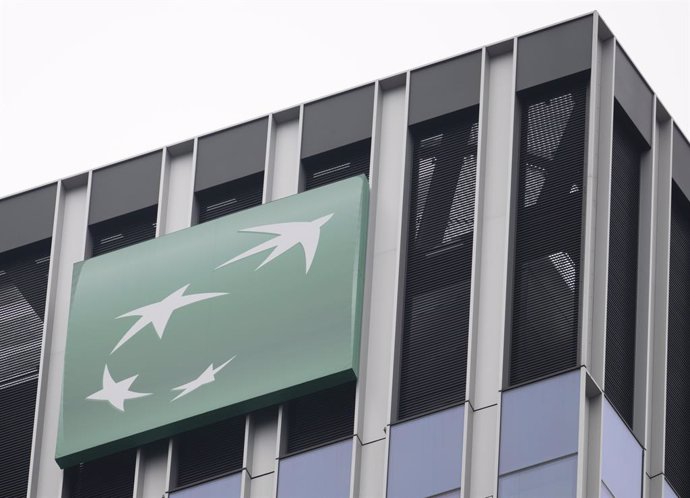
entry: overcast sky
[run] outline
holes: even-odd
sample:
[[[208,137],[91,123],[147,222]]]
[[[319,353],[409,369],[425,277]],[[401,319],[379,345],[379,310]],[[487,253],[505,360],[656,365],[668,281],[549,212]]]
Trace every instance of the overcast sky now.
[[[599,12],[686,135],[690,134],[690,0],[626,1],[400,1],[144,1],[62,1],[0,0],[0,82],[0,197],[171,144],[429,62],[463,52],[595,9]]]

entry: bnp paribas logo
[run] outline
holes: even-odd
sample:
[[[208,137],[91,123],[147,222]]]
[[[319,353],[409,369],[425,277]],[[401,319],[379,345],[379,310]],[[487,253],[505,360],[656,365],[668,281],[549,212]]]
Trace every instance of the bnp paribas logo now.
[[[282,254],[295,247],[301,247],[305,260],[305,273],[309,272],[317,250],[322,226],[330,220],[334,213],[330,213],[313,221],[280,223],[246,228],[241,231],[276,235],[274,237],[217,266],[216,270],[263,252],[271,250],[267,257],[258,265],[257,270]],[[123,335],[112,350],[111,355],[140,332],[149,329],[156,334],[159,339],[163,339],[167,324],[174,312],[182,312],[186,307],[205,300],[226,296],[226,292],[187,293],[190,284],[186,284],[160,300],[129,311],[117,317],[117,319],[137,317],[136,321]],[[125,401],[149,396],[154,393],[137,392],[131,388],[139,375],[137,374],[118,381],[114,380],[106,363],[103,371],[102,388],[85,398],[97,401],[107,401],[114,409],[125,411]],[[235,355],[216,367],[211,363],[196,377],[181,385],[172,387],[170,391],[180,391],[170,402],[175,401],[214,381],[216,376],[237,356]]]
[[[177,433],[355,379],[357,374],[368,203],[368,183],[361,176],[266,204],[78,263],[74,270],[63,383],[62,409],[56,459],[63,467]]]

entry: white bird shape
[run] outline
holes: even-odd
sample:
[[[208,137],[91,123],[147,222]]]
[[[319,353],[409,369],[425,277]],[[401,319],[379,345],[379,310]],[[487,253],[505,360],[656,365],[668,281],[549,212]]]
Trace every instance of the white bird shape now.
[[[104,369],[102,380],[102,388],[98,391],[86,397],[86,399],[93,400],[99,400],[108,401],[112,406],[120,411],[124,412],[124,404],[125,400],[143,397],[151,395],[153,393],[141,393],[130,390],[131,384],[137,379],[138,374],[120,381],[114,381],[106,365]]]
[[[278,235],[277,236],[252,248],[216,267],[218,269],[269,249],[274,249],[268,256],[256,269],[257,270],[298,244],[302,246],[305,257],[306,269],[304,273],[308,273],[314,258],[318,245],[321,227],[331,219],[332,213],[309,222],[292,222],[273,224],[253,227],[241,230],[243,232],[265,233]]]
[[[183,385],[172,388],[173,391],[183,391],[171,400],[171,402],[176,400],[194,391],[200,387],[215,381],[215,375],[234,359],[237,356],[235,355],[217,368],[213,368],[213,363],[207,367],[205,371],[195,379]]]
[[[167,324],[173,312],[178,309],[197,302],[228,294],[223,292],[217,293],[203,293],[184,295],[190,284],[188,284],[183,287],[175,291],[160,301],[135,309],[117,317],[117,319],[134,316],[140,317],[125,334],[120,340],[114,348],[111,353],[113,353],[132,337],[151,323],[159,338],[162,338]]]

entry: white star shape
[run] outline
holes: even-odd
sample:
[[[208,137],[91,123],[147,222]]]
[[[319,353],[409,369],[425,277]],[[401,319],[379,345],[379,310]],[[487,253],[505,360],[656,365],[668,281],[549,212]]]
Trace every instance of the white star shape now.
[[[274,249],[268,256],[256,269],[260,268],[298,244],[302,246],[305,256],[306,269],[304,273],[308,273],[316,252],[319,240],[321,227],[331,219],[332,213],[309,222],[292,222],[258,226],[240,230],[244,232],[249,232],[275,234],[277,236],[252,248],[220,265],[216,269],[220,268],[269,249]]]
[[[213,363],[195,379],[185,384],[172,388],[173,391],[183,391],[170,401],[172,402],[194,391],[200,387],[215,381],[215,375],[234,359],[237,356],[235,355],[217,368],[213,368]]]
[[[117,317],[117,319],[134,316],[140,317],[125,334],[110,353],[113,353],[131,338],[149,324],[152,324],[155,331],[160,339],[162,337],[169,319],[174,311],[187,305],[227,294],[223,292],[219,293],[203,293],[184,295],[184,293],[190,284],[188,284],[174,292],[160,301],[128,312]]]
[[[124,404],[125,400],[139,398],[151,395],[153,393],[141,393],[130,390],[131,384],[137,379],[138,374],[120,381],[114,381],[106,365],[104,369],[102,380],[102,389],[86,397],[86,399],[93,400],[99,400],[108,401],[112,406],[120,411],[124,412]]]

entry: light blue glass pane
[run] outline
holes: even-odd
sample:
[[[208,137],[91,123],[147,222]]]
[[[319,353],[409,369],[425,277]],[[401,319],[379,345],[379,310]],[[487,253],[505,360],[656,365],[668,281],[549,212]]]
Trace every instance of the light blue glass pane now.
[[[388,487],[387,495],[391,498],[410,498],[435,495],[459,488],[461,480],[464,406],[457,406],[449,409],[392,426],[390,436]]]
[[[642,448],[607,400],[604,400],[603,409],[602,454],[602,480],[615,497],[640,497],[642,492],[643,456]]]
[[[344,441],[288,457],[280,460],[278,479],[278,498],[349,498],[352,445],[352,439]]]
[[[600,497],[603,498],[615,498],[615,497],[609,490],[604,483],[605,482],[601,482],[601,492]]]
[[[194,486],[170,493],[169,498],[240,498],[241,486],[241,472],[237,473],[210,481]]]
[[[663,498],[679,498],[678,496],[673,490],[666,480],[664,480],[663,487]]]
[[[575,497],[576,493],[577,461],[577,454],[572,456],[509,474],[499,478],[499,498],[566,498]]]
[[[580,372],[576,370],[562,375],[506,391],[502,396],[501,434],[500,447],[499,476],[504,474],[577,452],[580,380]]]

